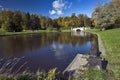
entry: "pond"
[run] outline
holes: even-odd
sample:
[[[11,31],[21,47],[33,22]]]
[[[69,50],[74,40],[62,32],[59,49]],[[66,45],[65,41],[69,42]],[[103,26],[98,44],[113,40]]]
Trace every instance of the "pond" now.
[[[0,68],[1,68],[5,69],[2,71],[6,71],[15,72],[16,70],[16,73],[21,72],[25,70],[29,70],[33,72],[37,71],[38,70],[43,70],[48,71],[49,69],[56,68],[60,71],[63,71],[71,62],[75,57],[77,54],[81,54],[85,55],[90,53],[91,50],[95,50],[93,51],[96,52],[98,51],[98,47],[97,36],[89,33],[81,32],[50,32],[48,33],[31,34],[23,35],[5,36],[1,36],[0,39]]]

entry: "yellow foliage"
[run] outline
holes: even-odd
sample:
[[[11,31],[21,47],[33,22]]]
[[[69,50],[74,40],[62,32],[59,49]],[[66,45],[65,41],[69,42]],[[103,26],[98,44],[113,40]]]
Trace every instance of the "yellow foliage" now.
[[[120,0],[113,0],[114,3],[118,5],[120,5]]]

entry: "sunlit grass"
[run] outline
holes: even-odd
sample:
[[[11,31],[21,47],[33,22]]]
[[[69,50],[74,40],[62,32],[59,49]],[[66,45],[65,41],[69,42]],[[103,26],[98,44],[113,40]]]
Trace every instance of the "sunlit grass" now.
[[[120,28],[116,29],[113,29],[109,30],[101,31],[97,29],[89,30],[89,32],[93,32],[94,33],[99,34],[102,40],[106,50],[106,56],[105,56],[107,60],[108,60],[110,65],[110,69],[114,71],[116,79],[119,80],[120,80],[120,74],[119,76],[120,72]]]
[[[75,78],[75,80],[107,80],[106,77],[107,76],[105,71],[99,70],[87,70],[86,72],[85,70],[84,77],[82,78],[77,77],[79,78]]]

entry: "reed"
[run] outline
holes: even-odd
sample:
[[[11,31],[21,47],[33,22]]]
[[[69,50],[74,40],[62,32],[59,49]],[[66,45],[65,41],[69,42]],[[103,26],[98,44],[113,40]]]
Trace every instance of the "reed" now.
[[[49,70],[48,72],[41,71],[39,70],[35,72],[37,73],[33,73],[29,71],[31,70],[24,69],[24,67],[27,63],[28,62],[23,63],[22,65],[18,67],[16,71],[14,71],[14,69],[16,66],[21,60],[22,59],[23,59],[23,57],[21,58],[12,58],[14,59],[10,58],[4,58],[0,59],[0,80],[58,80],[56,76],[57,76],[56,68],[54,69]],[[23,72],[19,72],[22,70],[23,70],[23,69],[25,70]]]

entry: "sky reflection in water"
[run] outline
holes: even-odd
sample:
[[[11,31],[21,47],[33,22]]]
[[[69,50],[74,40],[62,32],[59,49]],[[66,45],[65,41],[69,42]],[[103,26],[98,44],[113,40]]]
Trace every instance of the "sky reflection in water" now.
[[[10,56],[13,56],[10,58],[17,57],[25,57],[21,59],[19,63],[17,63],[18,66],[27,62],[27,63],[28,64],[24,65],[24,69],[29,68],[30,71],[35,71],[39,69],[45,70],[48,71],[49,69],[57,67],[58,69],[58,70],[62,71],[65,69],[78,53],[82,54],[86,54],[90,52],[91,48],[95,48],[96,50],[98,49],[97,44],[97,36],[92,34],[82,32],[78,33],[56,33],[52,32],[54,33],[48,33],[32,34],[26,35],[8,36],[0,37],[0,58],[7,58]],[[15,68],[13,71],[16,70]],[[6,61],[6,59],[5,60],[2,61]]]

